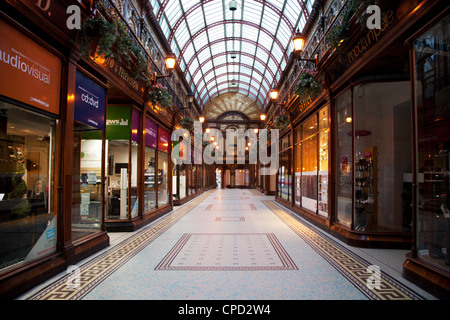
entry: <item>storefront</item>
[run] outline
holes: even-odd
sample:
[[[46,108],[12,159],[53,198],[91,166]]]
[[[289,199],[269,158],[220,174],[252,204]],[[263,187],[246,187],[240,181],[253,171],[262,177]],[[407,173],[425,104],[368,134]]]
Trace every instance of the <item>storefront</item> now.
[[[409,199],[413,210],[414,240],[413,250],[408,256],[404,266],[404,272],[405,276],[438,296],[448,298],[450,290],[450,179],[450,134],[448,129],[450,124],[450,111],[449,107],[450,95],[449,85],[450,81],[448,49],[450,33],[450,17],[448,8],[437,16],[410,38],[411,56],[413,71],[411,82],[414,87],[414,101],[413,106],[415,123],[414,138],[414,155],[413,172],[410,178],[412,187]]]
[[[66,45],[73,41],[73,33],[65,29],[56,35],[50,25],[63,26],[57,15],[66,10],[61,3],[52,3],[51,10],[56,16],[49,15],[34,3],[26,4],[17,1],[14,8],[5,3],[0,14],[0,26],[2,37],[0,44],[0,89],[1,141],[0,162],[1,188],[0,193],[2,248],[0,252],[0,295],[5,298],[13,298],[89,255],[109,245],[109,238],[104,229],[103,200],[104,185],[101,179],[103,167],[102,155],[104,136],[106,96],[107,86],[103,81],[76,63],[77,58],[67,53]],[[99,155],[90,153],[94,145],[100,151]]]
[[[382,3],[382,26],[374,39],[373,32],[354,22],[340,50],[323,51],[316,70],[323,86],[322,94],[307,103],[295,98],[288,103],[287,112],[294,116],[291,125],[280,134],[280,165],[277,176],[277,201],[295,211],[303,217],[347,243],[353,246],[413,249],[404,265],[404,275],[439,296],[448,296],[450,286],[448,265],[449,231],[449,181],[448,177],[449,165],[448,59],[447,51],[449,28],[448,8],[441,1],[426,1],[419,4],[401,1],[393,3]]]
[[[328,175],[329,167],[328,157],[329,127],[328,106],[324,106],[301,122],[294,128],[294,136],[295,140],[294,149],[294,184],[293,189],[294,205],[324,217],[328,217]]]
[[[106,100],[107,87],[90,78],[78,69],[76,72],[74,106],[73,140],[72,203],[72,240],[76,241],[85,237],[103,230],[104,188],[103,180],[104,172],[104,143]]]
[[[0,189],[0,221],[1,225],[0,274],[27,265],[34,261],[51,255],[57,252],[57,231],[59,220],[58,211],[55,207],[55,195],[56,171],[58,130],[60,123],[60,100],[62,69],[62,59],[54,51],[41,45],[35,40],[4,20],[0,18],[0,31],[2,38],[0,45],[0,118],[0,174],[1,178]]]

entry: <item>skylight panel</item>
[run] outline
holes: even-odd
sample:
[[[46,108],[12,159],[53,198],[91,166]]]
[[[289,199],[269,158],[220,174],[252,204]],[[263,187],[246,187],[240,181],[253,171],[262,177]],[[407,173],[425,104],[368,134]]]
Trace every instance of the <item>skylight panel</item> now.
[[[196,32],[205,27],[202,9],[200,7],[193,12],[189,15],[187,17],[187,23],[189,26],[191,33],[194,35]]]
[[[298,2],[294,1],[286,1],[286,4],[284,12],[283,10],[284,15],[288,18],[292,25],[295,25],[296,21],[297,21],[299,16],[303,13],[300,6]]]
[[[261,106],[267,105],[267,93],[271,87],[278,82],[293,48],[291,41],[293,33],[298,27],[302,32],[309,14],[304,13],[299,0],[237,0],[238,7],[236,11],[232,12],[228,9],[229,0],[200,1],[196,0],[149,0],[155,14],[158,18],[163,33],[170,41],[170,47],[179,59],[180,67],[197,98],[203,98],[198,102],[207,101],[213,96],[226,91],[231,80],[242,81],[238,85],[239,91],[249,95]],[[305,1],[308,12],[312,11],[313,0]],[[159,12],[160,6],[164,3],[164,12]],[[236,59],[231,59],[232,51],[236,53]],[[173,34],[171,27],[177,27]],[[236,40],[228,40],[232,36]]]
[[[182,11],[180,6],[178,0],[174,1],[170,1],[166,7],[165,9],[165,13],[169,22],[172,27],[181,16],[182,15]]]

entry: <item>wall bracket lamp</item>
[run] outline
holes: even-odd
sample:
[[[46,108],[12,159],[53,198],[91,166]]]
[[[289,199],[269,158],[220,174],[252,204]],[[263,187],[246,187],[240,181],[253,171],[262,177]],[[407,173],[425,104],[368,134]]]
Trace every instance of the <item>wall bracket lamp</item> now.
[[[295,53],[298,55],[298,60],[300,61],[304,61],[313,62],[317,68],[318,62],[318,54],[316,54],[314,59],[312,59],[300,58],[300,55],[304,48],[305,43],[305,39],[298,29],[293,39],[293,44]]]
[[[165,59],[165,65],[169,73],[168,75],[158,75],[157,72],[154,72],[154,75],[152,81],[153,84],[156,84],[157,80],[161,78],[171,77],[172,76],[172,72],[175,67],[176,61],[176,57],[173,53],[171,51]]]

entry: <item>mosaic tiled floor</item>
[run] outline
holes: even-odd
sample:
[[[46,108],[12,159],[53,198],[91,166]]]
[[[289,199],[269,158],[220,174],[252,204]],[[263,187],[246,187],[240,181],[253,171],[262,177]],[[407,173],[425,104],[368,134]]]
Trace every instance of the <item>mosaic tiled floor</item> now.
[[[297,268],[274,234],[269,234],[234,233],[230,234],[185,234],[163,260],[156,268],[158,270],[269,270],[292,270]]]
[[[89,300],[140,299],[175,300],[179,299],[214,300],[254,299],[289,300],[300,299],[371,300],[422,299],[421,295],[381,271],[380,288],[370,288],[366,285],[372,273],[368,272],[369,263],[344,247],[330,237],[308,226],[300,219],[274,202],[271,197],[244,191],[245,199],[238,199],[243,195],[243,190],[213,190],[205,193],[141,230],[126,240],[79,267],[79,284],[74,288],[69,274],[61,276],[58,280],[37,291],[31,293],[24,298],[37,300],[58,299],[84,299]]]
[[[206,207],[205,211],[240,211],[257,210],[254,204],[250,203],[248,204],[211,204]]]

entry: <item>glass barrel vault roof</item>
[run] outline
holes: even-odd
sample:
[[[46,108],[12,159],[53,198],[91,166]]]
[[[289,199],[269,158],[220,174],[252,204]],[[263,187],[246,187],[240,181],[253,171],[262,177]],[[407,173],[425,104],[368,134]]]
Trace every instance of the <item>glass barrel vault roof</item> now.
[[[250,97],[262,108],[266,106],[270,89],[276,87],[293,49],[292,37],[297,29],[303,30],[310,13],[314,0],[237,0],[237,9],[233,11],[229,10],[230,0],[205,0],[201,1],[185,0],[149,0],[155,15],[173,51],[176,55],[181,69],[195,97],[202,108],[218,95],[231,91],[242,93]]]

